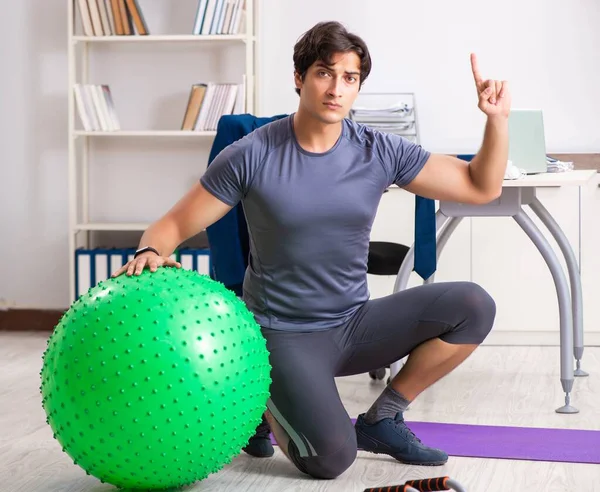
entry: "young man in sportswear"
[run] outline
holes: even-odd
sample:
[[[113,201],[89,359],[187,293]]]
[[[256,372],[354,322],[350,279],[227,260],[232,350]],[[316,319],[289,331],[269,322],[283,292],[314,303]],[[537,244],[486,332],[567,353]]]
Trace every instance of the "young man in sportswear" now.
[[[366,277],[369,233],[383,191],[393,183],[423,197],[469,203],[488,203],[500,195],[508,154],[508,119],[510,100],[507,82],[481,79],[474,55],[471,59],[479,109],[488,115],[481,149],[471,162],[431,153],[397,135],[381,133],[345,118],[371,68],[370,54],[363,40],[335,22],[319,23],[303,35],[294,48],[295,87],[300,99],[297,112],[260,128],[221,151],[196,186],[165,215],[144,232],[137,257],[114,274],[139,274],[146,267],[152,271],[161,266],[181,266],[168,258],[177,245],[208,227],[242,200],[250,237],[250,258],[244,281],[244,300],[262,328],[270,355],[272,383],[266,416],[281,449],[299,470],[315,478],[334,478],[344,472],[356,459],[357,445],[367,451],[387,454],[404,463],[441,466],[449,458],[444,451],[427,447],[406,427],[402,413],[421,392],[462,363],[488,335],[495,317],[495,303],[481,287],[469,282],[433,283],[370,300]],[[337,393],[334,377],[364,373],[399,360],[410,353],[407,362],[354,427]]]

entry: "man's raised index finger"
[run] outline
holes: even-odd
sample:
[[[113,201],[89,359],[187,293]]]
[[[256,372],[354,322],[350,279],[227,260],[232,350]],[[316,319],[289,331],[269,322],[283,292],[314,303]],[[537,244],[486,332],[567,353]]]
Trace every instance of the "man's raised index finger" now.
[[[471,62],[472,70],[475,81],[475,83],[479,86],[483,81],[483,80],[480,73],[479,74],[479,69],[476,56],[474,53],[471,53]]]

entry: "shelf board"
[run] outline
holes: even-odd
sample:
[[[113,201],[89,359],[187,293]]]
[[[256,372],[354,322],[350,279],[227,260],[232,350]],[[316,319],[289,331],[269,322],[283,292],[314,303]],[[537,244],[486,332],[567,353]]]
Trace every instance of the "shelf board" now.
[[[158,130],[136,131],[121,130],[119,131],[84,131],[78,130],[73,132],[75,136],[87,136],[94,137],[98,136],[107,137],[214,137],[217,133],[214,131],[193,131],[171,130]]]
[[[84,231],[145,231],[150,224],[148,223],[88,223],[84,224],[78,224],[74,227],[75,232]]]
[[[83,42],[90,43],[127,43],[150,42],[233,42],[231,41],[245,42],[250,41],[254,38],[245,34],[237,35],[198,35],[187,34],[183,35],[121,35],[99,36],[72,36],[73,43]]]

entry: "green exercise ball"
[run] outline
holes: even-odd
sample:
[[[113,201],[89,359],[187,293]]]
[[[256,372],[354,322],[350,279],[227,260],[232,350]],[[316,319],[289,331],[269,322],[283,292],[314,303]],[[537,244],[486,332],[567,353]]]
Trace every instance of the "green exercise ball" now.
[[[159,489],[184,486],[200,480],[219,470],[241,451],[255,431],[266,408],[271,380],[268,353],[260,328],[243,302],[221,284],[190,270],[164,266],[153,273],[146,270],[139,276],[120,276],[100,283],[78,299],[63,316],[50,337],[43,358],[40,389],[47,421],[64,451],[86,472],[104,482],[128,489]]]

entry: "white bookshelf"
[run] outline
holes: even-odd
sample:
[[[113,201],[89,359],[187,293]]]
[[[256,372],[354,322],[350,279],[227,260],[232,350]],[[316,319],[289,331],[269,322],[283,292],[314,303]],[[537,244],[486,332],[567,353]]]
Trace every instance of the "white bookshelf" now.
[[[77,130],[72,133],[76,137],[157,137],[192,137],[196,138],[201,137],[207,137],[211,138],[216,135],[216,131],[194,131],[172,130],[130,130],[108,131],[89,131]]]
[[[186,42],[199,43],[216,42],[220,43],[227,42],[250,42],[254,41],[254,37],[246,34],[236,35],[220,34],[222,35],[183,35],[137,35],[119,36],[115,35],[107,36],[96,36],[92,37],[86,36],[72,36],[72,43],[149,43],[158,42],[162,43],[169,42]]]
[[[97,223],[89,222],[87,223],[76,224],[74,228],[76,232],[85,231],[143,231],[151,224],[147,223]]]
[[[178,139],[197,139],[203,142],[215,138],[216,131],[186,131],[175,129],[150,130],[131,128],[114,131],[84,131],[79,118],[74,91],[75,84],[90,84],[90,64],[96,45],[109,45],[113,52],[117,52],[120,46],[143,46],[147,44],[149,49],[157,43],[191,45],[209,50],[215,48],[222,49],[228,46],[243,46],[245,63],[240,71],[245,87],[245,103],[244,112],[254,113],[257,101],[255,86],[257,69],[256,54],[256,24],[255,12],[257,0],[245,0],[245,16],[241,34],[196,35],[191,33],[195,11],[191,14],[189,31],[176,34],[120,35],[84,36],[78,9],[78,0],[67,0],[68,4],[68,151],[69,229],[68,251],[69,271],[69,298],[71,303],[75,298],[75,253],[78,247],[88,247],[90,239],[89,233],[95,231],[113,231],[142,232],[148,227],[149,223],[125,221],[119,222],[99,222],[91,220],[89,205],[90,193],[89,170],[92,148],[91,142],[97,139],[130,139],[132,143],[139,141],[142,147],[148,138],[154,143]],[[206,81],[211,80],[210,74],[205,74]],[[115,110],[120,117],[118,103]],[[186,86],[182,83],[182,89],[189,90]],[[148,80],[148,85],[152,85],[152,80]],[[173,0],[160,0],[168,3]],[[145,4],[140,1],[142,10]],[[156,63],[161,63],[158,56]]]

